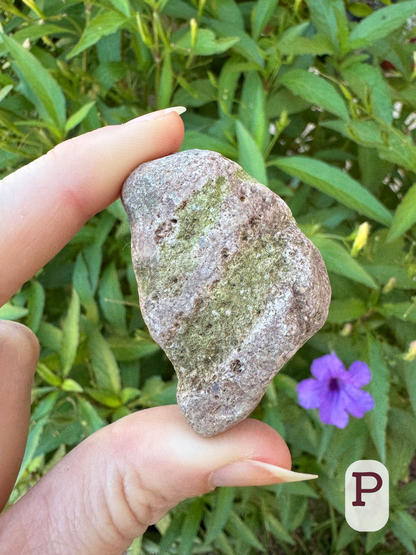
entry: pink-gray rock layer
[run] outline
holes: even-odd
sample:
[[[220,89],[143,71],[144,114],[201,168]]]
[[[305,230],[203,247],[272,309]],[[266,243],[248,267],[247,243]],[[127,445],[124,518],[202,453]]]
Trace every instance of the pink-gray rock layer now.
[[[178,377],[177,399],[180,409],[194,430],[204,436],[211,436],[226,430],[248,416],[259,403],[270,380],[308,339],[322,327],[327,317],[331,294],[327,271],[319,251],[299,229],[288,206],[281,198],[249,175],[236,163],[213,151],[194,149],[181,152],[142,164],[127,177],[122,190],[122,201],[128,215],[132,233],[132,260],[137,281],[142,314],[151,335],[171,360]]]

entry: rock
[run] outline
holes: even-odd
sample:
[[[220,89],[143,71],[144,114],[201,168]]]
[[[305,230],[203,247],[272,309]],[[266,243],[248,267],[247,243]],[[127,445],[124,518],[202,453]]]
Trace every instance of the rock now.
[[[194,149],[177,153],[140,165],[126,179],[122,192],[122,201],[128,215],[132,233],[132,261],[138,284],[141,311],[150,333],[172,362],[178,377],[177,399],[180,409],[194,430],[204,436],[212,436],[229,428],[248,416],[259,403],[270,380],[308,339],[322,327],[327,317],[331,294],[327,271],[319,251],[299,229],[288,206],[281,198],[249,175],[236,163],[213,151]]]

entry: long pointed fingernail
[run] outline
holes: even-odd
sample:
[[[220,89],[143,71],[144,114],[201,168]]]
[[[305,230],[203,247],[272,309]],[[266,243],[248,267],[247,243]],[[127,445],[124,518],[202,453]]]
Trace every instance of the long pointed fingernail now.
[[[125,123],[126,124],[134,123],[140,121],[144,121],[158,119],[164,117],[169,113],[174,111],[180,115],[186,111],[186,107],[182,106],[178,106],[172,107],[166,109],[160,110],[143,115],[137,118],[135,118]]]
[[[318,478],[318,475],[295,472],[287,469],[270,464],[252,460],[250,460],[231,463],[213,472],[209,479],[213,487],[224,486],[222,487],[241,486],[251,486],[268,485],[285,482],[290,482],[308,480]]]

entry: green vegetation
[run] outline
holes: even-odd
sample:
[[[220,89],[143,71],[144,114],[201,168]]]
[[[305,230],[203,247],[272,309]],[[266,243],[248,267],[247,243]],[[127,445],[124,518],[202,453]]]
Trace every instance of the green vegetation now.
[[[1,0],[0,72],[0,178],[7,175],[65,140],[103,126],[118,124],[149,111],[179,104],[189,108],[182,118],[187,132],[181,150],[197,148],[214,150],[240,163],[245,171],[283,197],[304,232],[320,250],[330,273],[333,297],[326,325],[279,371],[252,417],[264,420],[282,434],[292,452],[294,470],[318,473],[319,480],[255,488],[224,488],[182,503],[134,543],[130,553],[251,555],[258,554],[416,554],[416,486],[416,354],[411,342],[416,340],[416,207],[415,203],[416,161],[416,73],[413,53],[416,30],[406,21],[416,13],[416,0],[386,4],[373,12],[371,2],[346,4],[341,0],[268,0],[237,2],[233,0],[23,0]],[[176,378],[169,360],[151,338],[141,317],[129,246],[131,232],[120,200],[91,219],[69,244],[0,309],[0,318],[19,320],[36,332],[42,347],[32,398],[32,423],[25,458],[10,503],[15,501],[67,452],[94,431],[133,411],[175,402]],[[322,424],[316,411],[300,408],[295,386],[310,375],[311,361],[334,350],[347,367],[355,360],[365,361],[372,370],[372,380],[366,388],[375,399],[375,408],[361,419],[351,418],[345,430]],[[344,474],[350,463],[363,457],[385,462],[390,474],[390,520],[381,531],[357,533],[344,520]],[[362,223],[371,225],[368,238]]]

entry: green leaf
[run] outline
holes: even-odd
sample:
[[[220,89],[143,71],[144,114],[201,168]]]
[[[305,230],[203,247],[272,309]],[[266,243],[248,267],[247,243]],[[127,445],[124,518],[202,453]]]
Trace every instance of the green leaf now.
[[[171,522],[159,545],[159,555],[171,555],[170,547],[179,535],[180,533],[185,514],[181,512],[175,512]]]
[[[226,24],[231,29],[235,27],[236,28],[243,31],[245,27],[243,16],[240,7],[235,0],[217,0],[216,4],[216,8],[218,19]]]
[[[44,309],[45,303],[45,292],[42,285],[38,281],[34,281],[31,286],[28,298],[28,305],[29,313],[27,319],[26,324],[35,334],[38,330],[42,317]]]
[[[311,39],[301,36],[292,37],[282,36],[278,43],[278,48],[281,54],[289,56],[292,55],[300,55],[311,54],[316,55],[333,54],[334,52],[333,46],[330,39],[327,35],[316,34]]]
[[[268,129],[268,122],[265,113],[265,95],[262,82],[257,71],[251,71],[246,74],[240,100],[239,109],[239,113],[241,121],[253,137],[261,153],[265,150],[265,143],[269,136]]]
[[[83,427],[80,420],[73,420],[69,422],[65,419],[54,420],[49,420],[44,428],[37,448],[34,456],[44,455],[56,449],[62,445],[74,445],[80,443],[85,436]],[[73,405],[71,410],[74,410]]]
[[[118,279],[117,270],[113,261],[102,274],[99,289],[99,293],[100,305],[108,322],[112,325],[115,331],[121,335],[127,335],[126,314],[126,307],[123,303],[124,299]]]
[[[329,37],[336,50],[343,50],[348,38],[348,22],[344,5],[342,0],[307,0],[306,2],[310,11],[312,21],[318,32]]]
[[[220,115],[225,114],[230,115],[232,108],[236,90],[241,74],[241,60],[239,56],[232,56],[226,60],[221,69],[218,80],[218,94],[217,98]],[[218,152],[221,152],[217,149],[212,149]]]
[[[72,295],[66,319],[63,328],[62,342],[60,352],[60,357],[62,368],[62,374],[64,377],[68,376],[74,362],[78,348],[79,340],[80,307],[80,302],[78,294],[74,286],[72,289]]]
[[[13,34],[13,39],[21,44],[27,39],[34,41],[44,36],[62,34],[77,35],[77,33],[74,29],[54,24],[45,23],[38,19],[33,23],[26,26]],[[0,44],[0,56],[4,56],[7,51],[5,44]]]
[[[5,33],[1,33],[0,35],[5,45],[9,51],[36,100],[36,106],[41,116],[44,114],[49,116],[49,122],[55,124],[60,130],[64,130],[66,109],[65,104],[65,98],[61,88],[49,72],[33,54],[25,49],[12,37],[8,37]]]
[[[234,46],[240,39],[237,37],[226,37],[217,39],[214,32],[209,29],[199,29],[196,43],[192,51],[194,55],[205,56],[210,56],[222,53]],[[189,53],[191,50],[191,32],[189,31],[175,43],[174,50],[184,53]]]
[[[121,12],[128,18],[129,18],[131,14],[130,11],[129,0],[110,0],[114,7]]]
[[[41,345],[53,350],[57,353],[59,353],[61,347],[62,339],[63,334],[61,329],[47,322],[42,321],[39,326],[37,333],[37,335]]]
[[[142,358],[157,352],[160,348],[158,344],[147,334],[143,332],[140,334],[138,329],[135,338],[130,337],[110,336],[107,339],[108,344],[114,354],[115,358],[119,361],[130,361]]]
[[[122,404],[121,400],[112,390],[99,389],[85,388],[85,390],[88,394],[92,398],[105,406],[111,408],[119,408]]]
[[[171,99],[173,92],[173,75],[171,59],[171,53],[166,48],[163,53],[162,72],[161,70],[160,84],[158,90],[156,91],[157,97],[157,110],[160,110],[169,107]]]
[[[312,236],[310,239],[320,251],[328,271],[333,272],[336,274],[347,277],[357,282],[362,283],[371,288],[378,289],[377,285],[372,278],[349,253],[345,248],[334,241],[323,236]]]
[[[291,532],[298,528],[304,519],[308,511],[308,500],[305,498],[288,495],[286,495],[285,509],[280,511],[280,518],[284,529]]]
[[[336,551],[340,553],[348,545],[357,538],[358,532],[350,527],[347,522],[343,522],[340,529],[337,537],[336,546]]]
[[[141,392],[139,389],[131,387],[127,387],[122,390],[121,395],[121,400],[123,404],[126,404],[135,399],[139,396]]]
[[[102,428],[107,424],[98,414],[96,410],[91,403],[82,397],[78,395],[77,400],[79,411],[80,417],[83,424],[85,422],[87,429],[87,436]]]
[[[340,300],[336,299],[331,302],[327,322],[331,323],[342,324],[346,322],[350,322],[357,319],[367,311],[365,303],[358,299],[350,298],[352,299]]]
[[[115,358],[107,342],[94,324],[85,319],[83,321],[87,332],[89,353],[94,374],[98,387],[104,389],[117,393],[121,391],[120,371]]]
[[[349,121],[349,115],[348,110],[343,99],[335,89],[333,85],[321,77],[303,69],[294,69],[289,71],[277,80],[282,84],[285,85],[292,93],[301,97],[311,103],[319,106],[325,110],[338,116],[345,121]]]
[[[35,425],[37,421],[45,416],[50,416],[52,412],[58,398],[60,394],[57,390],[48,394],[41,400],[33,411],[31,417],[31,426]]]
[[[410,505],[416,502],[416,480],[412,480],[412,481],[404,485],[398,492],[399,496],[401,502],[406,505]]]
[[[371,371],[372,377],[370,384],[365,389],[371,393],[374,400],[375,406],[373,410],[366,413],[365,417],[369,424],[370,433],[379,454],[381,460],[384,464],[386,460],[386,430],[388,418],[390,381],[389,380],[389,372],[384,361],[383,353],[380,346],[375,338],[370,334],[367,335],[366,355],[366,360]]]
[[[277,541],[287,543],[294,546],[296,542],[294,540],[291,536],[286,530],[282,524],[276,517],[269,513],[266,516],[266,523],[270,530],[270,531]]]
[[[85,263],[82,253],[80,252],[77,257],[73,274],[73,285],[79,296],[81,304],[85,308],[87,319],[97,324],[99,320],[98,308],[95,301],[88,273],[88,269]]]
[[[396,209],[390,229],[387,238],[388,243],[393,241],[402,235],[416,223],[416,183],[414,183],[407,192]]]
[[[260,551],[264,553],[265,551],[264,547],[260,543],[253,532],[250,528],[238,515],[235,511],[231,511],[226,527],[226,528],[230,533],[239,538],[245,543]]]
[[[252,36],[254,40],[258,39],[265,26],[266,26],[274,12],[278,3],[278,0],[259,0],[255,2],[251,12],[251,24]]]
[[[399,526],[402,531],[407,535],[409,539],[416,543],[416,532],[415,521],[414,517],[406,511],[401,510],[396,513],[397,520],[396,518],[392,519],[392,522]]]
[[[29,433],[24,455],[23,459],[16,482],[17,484],[34,458],[44,427],[48,420],[48,416],[44,416],[44,417],[38,420]]]
[[[242,123],[238,119],[236,122],[236,129],[238,144],[238,161],[239,163],[247,173],[261,183],[267,186],[268,182],[263,156],[253,137]]]
[[[182,525],[181,534],[181,539],[179,547],[179,552],[182,555],[191,555],[193,552],[193,545],[199,529],[203,514],[205,505],[202,498],[197,498],[189,508]]]
[[[409,302],[404,302],[400,303],[386,303],[382,305],[377,307],[377,311],[381,314],[387,318],[394,317],[405,322],[416,322],[416,304]]]
[[[269,119],[280,117],[283,111],[286,111],[288,115],[296,114],[305,110],[311,106],[311,104],[299,96],[294,95],[291,91],[283,87],[282,87],[277,91],[273,91],[266,97],[266,114]]]
[[[399,480],[403,481],[409,479],[409,466],[414,456],[416,449],[416,418],[409,412],[392,407],[389,412],[389,417],[387,433],[388,441],[388,446],[386,466],[389,470],[389,475],[391,480],[395,485]]]
[[[410,555],[415,555],[416,551],[413,541],[416,541],[414,538],[415,533],[414,531],[415,523],[414,519],[409,514],[404,511],[398,511],[394,518],[391,519],[391,529],[392,531],[400,541]]]
[[[62,383],[62,379],[51,371],[45,364],[39,362],[37,365],[37,372],[40,377],[47,383],[55,387],[59,387]]]
[[[31,426],[26,445],[24,456],[16,482],[18,482],[34,458],[43,430],[49,419],[60,392],[51,392],[39,403],[32,415],[31,420]]]
[[[7,85],[0,90],[0,102],[3,100],[14,87],[15,86],[10,84],[8,85]]]
[[[91,291],[92,295],[95,295],[99,280],[103,256],[103,250],[97,237],[99,230],[97,225],[95,232],[96,239],[95,243],[89,245],[85,247],[83,253],[83,257],[86,262],[88,267],[89,283],[91,287]]]
[[[63,381],[61,388],[63,391],[74,392],[83,392],[83,389],[75,380],[68,378]]]
[[[189,107],[199,107],[213,101],[217,101],[217,90],[211,83],[209,79],[199,79],[188,83],[182,76],[177,76],[177,79],[182,88],[178,89],[175,93],[172,102],[173,105],[181,105]]]
[[[111,34],[115,32],[127,21],[126,16],[116,11],[111,11],[107,10],[101,11],[87,24],[79,41],[66,57],[67,61],[72,58],[89,47],[95,44],[103,37]]]
[[[222,487],[217,490],[215,509],[213,513],[213,517],[209,527],[208,527],[204,542],[207,545],[218,537],[223,530],[226,524],[231,512],[235,495],[235,488],[229,487]]]
[[[236,555],[236,554],[227,536],[223,531],[215,541],[215,546],[218,551],[222,555]]]
[[[237,158],[237,152],[235,148],[227,142],[216,137],[207,134],[189,130],[185,133],[185,137],[180,149],[180,152],[190,149],[205,149],[212,150],[232,159]]]
[[[373,11],[371,7],[365,4],[357,2],[348,5],[348,11],[354,16],[362,18],[366,16],[370,15],[374,12]]]
[[[0,308],[0,319],[7,320],[17,320],[29,314],[29,310],[23,307],[18,307],[13,305],[9,302],[8,302]]]
[[[67,133],[82,122],[88,114],[90,110],[96,103],[96,101],[91,101],[93,102],[89,102],[83,106],[68,119],[65,125],[65,133]]]
[[[383,542],[384,544],[385,539],[385,535],[387,526],[386,524],[383,528],[375,532],[368,532],[367,534],[365,546],[365,552],[366,554],[373,553],[373,549],[378,543]]]
[[[361,184],[338,168],[329,165],[321,161],[304,156],[293,156],[289,158],[278,158],[269,163],[278,167],[290,175],[297,177],[306,183],[334,198],[342,204],[357,211],[362,214],[379,222],[386,225],[390,225],[392,220],[392,215],[375,197],[360,185]]]
[[[373,114],[390,125],[393,120],[393,109],[389,89],[381,74],[379,69],[369,64],[358,63],[350,66],[341,73],[344,79],[359,98],[365,103],[369,98]]]
[[[112,216],[124,223],[128,224],[128,217],[126,212],[125,211],[120,198],[119,198],[109,206],[106,209],[107,212],[111,213]]]
[[[232,46],[233,50],[249,61],[257,64],[259,69],[264,68],[265,63],[259,47],[253,39],[243,30],[234,25],[234,21],[229,21],[227,22],[205,17],[202,17],[202,22],[215,31],[222,38],[230,40],[230,36],[234,41],[237,37],[239,40]]]
[[[415,417],[416,415],[416,361],[406,361],[404,371],[404,376],[407,389]]]
[[[384,38],[401,26],[406,23],[407,19],[415,15],[416,11],[416,0],[403,2],[380,9],[367,17],[357,25],[350,35],[349,48],[351,50],[364,47],[374,43]]]
[[[376,148],[381,159],[390,161],[411,171],[416,173],[416,148],[412,141],[411,137],[407,136],[397,128],[393,128],[386,124],[382,126],[374,121],[352,121],[347,125],[343,122],[339,120],[321,122],[321,126],[335,131],[363,146]]]

